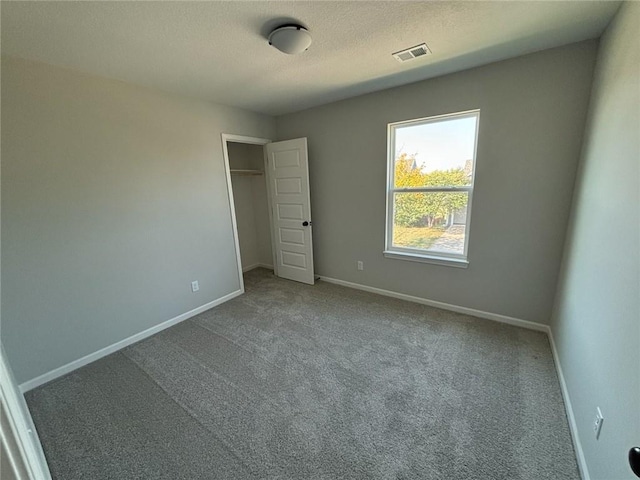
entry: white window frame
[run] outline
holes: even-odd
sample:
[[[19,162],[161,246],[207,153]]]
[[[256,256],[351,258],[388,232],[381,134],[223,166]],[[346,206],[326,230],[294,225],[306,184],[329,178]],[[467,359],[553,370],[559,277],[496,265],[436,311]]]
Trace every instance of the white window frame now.
[[[458,267],[466,269],[469,263],[468,256],[468,250],[473,193],[475,180],[478,134],[480,119],[480,109],[466,111],[421,118],[404,121],[389,123],[387,130],[387,144],[388,148],[387,157],[387,184],[385,245],[384,256],[390,258]],[[476,125],[473,156],[472,161],[472,173],[470,185],[445,187],[410,187],[396,188],[394,179],[396,150],[395,145],[396,128],[417,125],[422,125],[441,122],[445,120],[476,117]],[[467,212],[465,226],[465,233],[464,254],[458,254],[443,252],[431,252],[427,250],[393,246],[394,194],[401,192],[468,192]]]

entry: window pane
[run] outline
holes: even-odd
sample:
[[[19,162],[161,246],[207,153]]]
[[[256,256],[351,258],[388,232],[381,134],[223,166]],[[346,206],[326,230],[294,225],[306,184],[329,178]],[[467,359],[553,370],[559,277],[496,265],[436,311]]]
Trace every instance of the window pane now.
[[[396,188],[407,187],[434,186],[447,186],[470,185],[473,177],[473,160],[475,155],[476,125],[478,119],[476,115],[457,118],[444,119],[421,124],[408,125],[395,127],[395,144],[394,183]]]
[[[393,247],[419,249],[428,252],[437,252],[463,255],[465,243],[468,196],[468,192],[443,192],[409,193],[398,192],[394,196]]]

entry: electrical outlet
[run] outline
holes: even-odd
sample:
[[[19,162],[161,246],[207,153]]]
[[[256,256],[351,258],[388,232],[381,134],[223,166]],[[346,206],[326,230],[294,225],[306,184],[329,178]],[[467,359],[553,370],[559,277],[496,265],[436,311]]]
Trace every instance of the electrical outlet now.
[[[597,407],[597,412],[594,420],[593,427],[596,438],[597,439],[599,439],[600,434],[604,418],[601,411],[599,407]]]
[[[363,261],[357,261],[357,270],[361,271],[365,268],[364,267]]]
[[[191,288],[192,292],[196,292],[199,291],[199,282],[197,281],[192,281],[191,284]]]

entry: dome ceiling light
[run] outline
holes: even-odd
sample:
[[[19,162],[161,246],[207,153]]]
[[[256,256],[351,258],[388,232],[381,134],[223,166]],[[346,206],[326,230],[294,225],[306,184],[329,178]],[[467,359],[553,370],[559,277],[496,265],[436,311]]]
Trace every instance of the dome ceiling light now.
[[[297,24],[286,24],[274,29],[270,34],[268,38],[269,44],[286,54],[299,54],[308,49],[312,42],[311,36],[307,29]]]

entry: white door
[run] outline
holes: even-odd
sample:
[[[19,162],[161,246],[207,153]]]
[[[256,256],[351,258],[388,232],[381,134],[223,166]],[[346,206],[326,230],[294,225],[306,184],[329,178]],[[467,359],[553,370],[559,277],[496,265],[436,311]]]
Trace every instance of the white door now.
[[[273,244],[276,276],[314,285],[314,274],[308,167],[307,138],[265,144],[267,177],[271,206]]]

